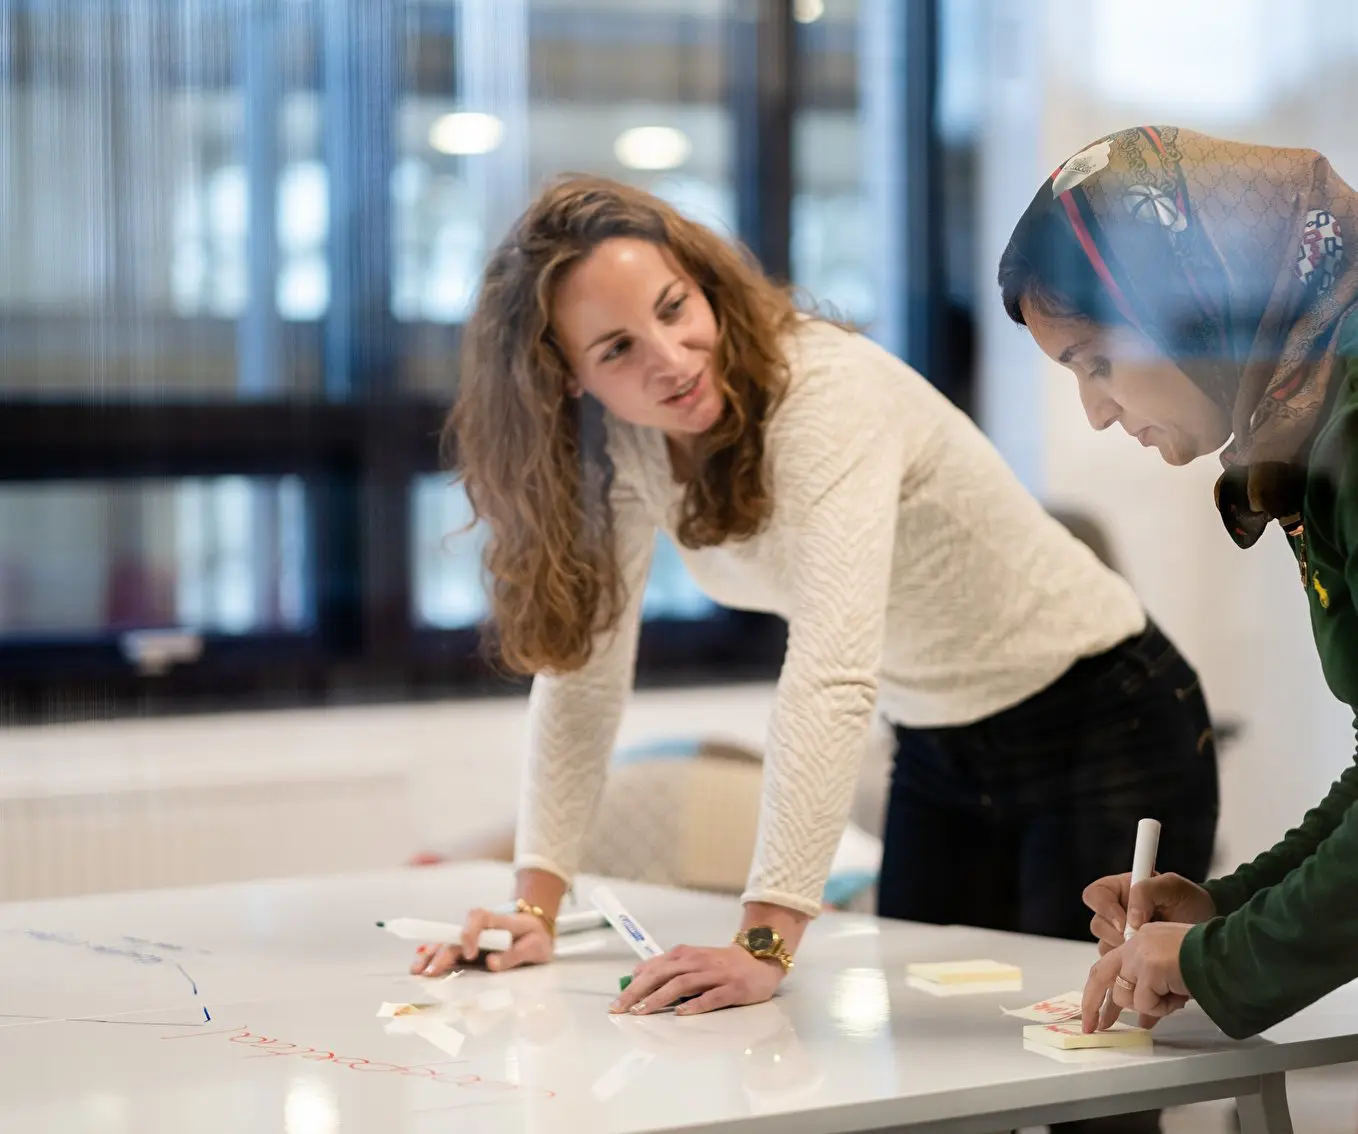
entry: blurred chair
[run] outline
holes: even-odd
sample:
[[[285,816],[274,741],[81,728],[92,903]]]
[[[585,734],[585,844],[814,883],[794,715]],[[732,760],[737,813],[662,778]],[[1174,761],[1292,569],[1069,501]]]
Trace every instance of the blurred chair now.
[[[739,894],[744,888],[755,846],[762,787],[762,760],[757,750],[717,740],[681,737],[619,750],[613,758],[596,814],[582,847],[580,869],[583,873],[727,894]],[[824,896],[825,903],[836,908],[871,908],[870,896],[880,864],[881,843],[851,822],[840,843]],[[503,822],[457,844],[417,855],[414,864],[481,859],[511,861],[514,838],[513,822]]]

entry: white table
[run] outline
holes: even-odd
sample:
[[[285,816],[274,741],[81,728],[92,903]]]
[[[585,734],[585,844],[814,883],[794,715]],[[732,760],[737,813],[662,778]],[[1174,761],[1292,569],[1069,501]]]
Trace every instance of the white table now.
[[[375,919],[405,915],[456,919],[467,905],[502,900],[509,880],[502,866],[467,866],[0,905],[0,1129],[36,1134],[272,1134],[434,1133],[618,1134],[676,1130],[749,1134],[906,1130],[978,1132],[1236,1095],[1247,1134],[1290,1131],[1283,1084],[1285,1071],[1358,1060],[1358,996],[1346,989],[1253,1042],[1231,1043],[1195,1008],[1164,1022],[1151,1053],[1025,1051],[1021,1022],[999,1011],[1080,986],[1093,947],[1018,936],[833,915],[814,927],[784,993],[768,1004],[696,1017],[611,1018],[605,1008],[635,958],[609,929],[568,941],[581,952],[547,967],[508,974],[470,972],[438,986],[404,975],[411,948],[372,926]],[[617,891],[663,944],[723,942],[736,923],[734,901],[621,884]],[[907,987],[905,963],[979,957],[1015,962],[1024,968],[1023,991],[941,998]],[[376,1016],[381,1001],[436,1001],[439,1026],[417,1034]]]

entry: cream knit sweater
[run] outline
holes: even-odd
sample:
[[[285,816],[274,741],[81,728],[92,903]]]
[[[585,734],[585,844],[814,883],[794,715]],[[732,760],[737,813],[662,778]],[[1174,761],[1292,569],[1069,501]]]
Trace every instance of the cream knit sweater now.
[[[776,613],[789,623],[789,640],[768,732],[758,841],[744,897],[815,914],[852,799],[857,770],[874,710],[908,726],[938,726],[971,723],[1015,704],[1048,686],[1079,658],[1104,651],[1145,627],[1145,614],[1136,595],[1027,493],[979,429],[918,374],[868,339],[807,319],[787,342],[790,385],[766,432],[766,466],[775,507],[767,527],[748,540],[681,554],[696,584],[720,605]],[[616,468],[614,499],[617,550],[630,600],[616,632],[601,637],[589,664],[579,672],[535,678],[531,694],[529,749],[517,830],[516,865],[573,877],[584,832],[593,814],[632,681],[641,602],[657,528],[672,534],[682,487],[674,481],[663,434],[609,420],[609,446]]]

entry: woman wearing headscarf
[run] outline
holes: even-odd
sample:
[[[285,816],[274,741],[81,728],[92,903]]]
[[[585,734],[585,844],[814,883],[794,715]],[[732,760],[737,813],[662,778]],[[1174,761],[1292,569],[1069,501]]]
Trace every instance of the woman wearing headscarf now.
[[[1115,424],[1176,466],[1222,449],[1223,474],[1216,484],[1216,506],[1230,536],[1244,549],[1276,524],[1294,552],[1323,671],[1334,696],[1358,709],[1358,317],[1358,274],[1346,245],[1358,232],[1358,197],[1317,152],[1232,143],[1174,127],[1140,127],[1104,137],[1062,164],[1043,185],[1020,221],[1000,264],[999,280],[1006,309],[1048,356],[1073,372],[1091,426],[1100,430]],[[1104,955],[1091,973],[1085,996],[1085,1030],[1108,1025],[1122,1008],[1135,1008],[1146,1025],[1195,998],[1224,1032],[1241,1038],[1261,1032],[1358,976],[1358,766],[1350,766],[1315,807],[1272,850],[1202,887],[1168,874],[1131,888],[1128,875],[1101,878],[1085,891]],[[1123,923],[1139,931],[1124,945]]]

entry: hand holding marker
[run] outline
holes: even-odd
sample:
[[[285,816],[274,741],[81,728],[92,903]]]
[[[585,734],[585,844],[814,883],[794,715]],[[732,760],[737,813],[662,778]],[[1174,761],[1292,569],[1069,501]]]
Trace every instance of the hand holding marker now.
[[[1124,942],[1130,941],[1136,932],[1130,923],[1131,893],[1137,885],[1147,881],[1154,875],[1161,825],[1158,821],[1150,818],[1143,818],[1138,825],[1128,896],[1128,904],[1123,932]],[[1102,1013],[1104,1020],[1108,1017],[1114,1001],[1111,987],[1105,997]]]
[[[558,936],[587,931],[611,924],[643,961],[662,955],[665,951],[655,940],[627,911],[609,888],[600,885],[591,893],[591,900],[596,909],[559,914],[556,924]],[[462,925],[412,918],[398,918],[375,922],[377,926],[403,939],[420,941],[461,942],[463,930]],[[478,936],[478,950],[485,952],[502,952],[512,947],[512,933],[502,929],[486,929]],[[620,990],[627,988],[632,979],[631,974],[620,977]],[[677,1000],[675,1004],[696,998],[688,995]],[[508,906],[501,912],[512,912],[514,906]]]

